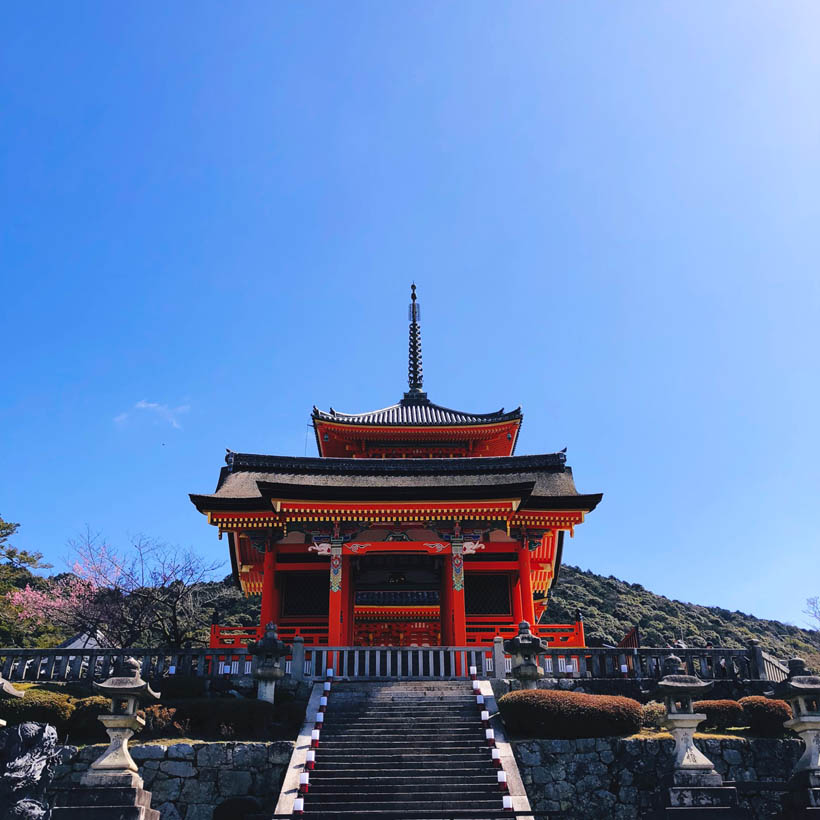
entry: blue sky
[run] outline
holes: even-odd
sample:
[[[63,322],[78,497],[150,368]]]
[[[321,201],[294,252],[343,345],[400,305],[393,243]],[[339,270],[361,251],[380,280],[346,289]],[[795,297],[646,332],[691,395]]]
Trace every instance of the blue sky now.
[[[190,504],[187,492],[212,492],[226,450],[298,455],[315,453],[307,425],[312,404],[356,413],[394,403],[405,389],[408,285],[415,279],[423,306],[425,387],[435,402],[478,413],[523,404],[525,419],[518,453],[552,452],[565,446],[581,492],[604,491],[604,501],[568,544],[566,560],[674,597],[801,623],[805,598],[820,593],[818,572],[820,221],[820,52],[816,46],[820,9],[816,3],[343,2],[24,3],[6,6],[0,38],[0,253],[4,334],[0,411],[0,514],[22,524],[18,546],[40,550],[61,567],[68,540],[88,524],[117,544],[139,532],[225,559],[225,547]]]

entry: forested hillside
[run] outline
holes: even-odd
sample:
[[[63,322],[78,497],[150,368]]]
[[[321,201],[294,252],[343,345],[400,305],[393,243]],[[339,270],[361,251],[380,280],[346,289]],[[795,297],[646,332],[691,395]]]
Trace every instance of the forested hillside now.
[[[777,621],[760,619],[740,612],[672,600],[649,591],[639,584],[631,584],[612,577],[605,577],[564,564],[545,618],[551,623],[572,622],[576,609],[580,609],[584,617],[587,637],[596,635],[616,644],[635,624],[639,627],[642,645],[666,646],[670,639],[682,640],[689,646],[703,646],[707,642],[727,648],[747,646],[756,637],[765,649],[782,659],[798,655],[820,667],[820,632],[803,629]]]

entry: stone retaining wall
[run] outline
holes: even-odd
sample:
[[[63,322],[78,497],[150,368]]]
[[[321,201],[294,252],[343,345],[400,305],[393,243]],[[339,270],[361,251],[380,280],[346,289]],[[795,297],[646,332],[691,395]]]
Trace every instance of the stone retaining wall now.
[[[214,808],[230,797],[251,795],[258,798],[264,810],[273,812],[294,744],[290,741],[270,742],[230,742],[155,744],[132,744],[129,750],[138,766],[147,788],[152,792],[152,807],[160,810],[162,820],[211,820]],[[70,762],[58,767],[52,789],[57,790],[78,781],[93,760],[99,756],[107,745],[99,744],[82,747]]]
[[[670,770],[674,743],[671,739],[617,738],[593,738],[570,740],[534,740],[513,742],[514,751],[532,808],[537,811],[571,811],[574,820],[599,820],[604,817],[619,820],[633,820],[655,805],[663,776]],[[795,739],[715,739],[696,739],[696,744],[712,761],[724,780],[737,781],[740,804],[751,818],[771,818],[779,815],[784,784],[802,752],[803,743]]]

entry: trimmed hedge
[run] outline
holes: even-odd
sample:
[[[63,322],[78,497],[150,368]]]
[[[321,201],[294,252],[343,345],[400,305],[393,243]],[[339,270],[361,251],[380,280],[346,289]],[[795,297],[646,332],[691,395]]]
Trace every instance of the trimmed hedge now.
[[[70,719],[74,710],[74,705],[69,695],[56,692],[33,689],[27,689],[24,698],[3,698],[0,702],[0,717],[12,725],[28,721],[48,723],[54,726],[61,733],[65,732],[68,727]]]
[[[98,719],[99,714],[108,712],[110,707],[110,699],[103,696],[92,696],[78,700],[73,704],[74,708],[69,721],[68,728],[69,735],[73,739],[104,742],[108,739],[104,727]]]
[[[693,705],[694,712],[706,714],[706,719],[702,726],[722,730],[732,727],[738,727],[747,725],[743,708],[739,702],[727,699],[696,701]]]
[[[753,734],[763,737],[777,737],[785,732],[783,722],[792,718],[792,712],[788,703],[782,700],[772,699],[761,696],[749,696],[740,699],[739,703],[743,710],[746,722]]]
[[[633,734],[640,730],[643,712],[640,703],[629,698],[618,696],[595,695],[561,690],[519,690],[503,695],[497,703],[505,723],[512,732],[520,736],[544,738],[568,738],[600,737]]]

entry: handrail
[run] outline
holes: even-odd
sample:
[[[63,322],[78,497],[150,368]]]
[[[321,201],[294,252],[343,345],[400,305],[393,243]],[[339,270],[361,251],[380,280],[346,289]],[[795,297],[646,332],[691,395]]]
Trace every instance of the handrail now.
[[[124,656],[133,656],[141,660],[143,677],[154,680],[165,677],[241,677],[251,675],[256,661],[242,646],[218,648],[185,648],[141,647],[124,650],[104,648],[0,648],[0,674],[9,681],[40,680],[57,681],[100,680],[110,676],[118,659]],[[391,647],[309,646],[300,640],[293,640],[293,656],[286,661],[286,673],[298,679],[320,680],[331,667],[336,675],[351,678],[466,678],[471,666],[476,666],[478,675],[504,677],[510,670],[511,658],[503,653],[500,640],[492,645]],[[688,672],[704,679],[759,679],[777,681],[786,677],[787,667],[757,646],[746,649],[707,649],[552,647],[539,656],[539,662],[550,677],[658,679],[661,675],[664,658],[673,652],[685,662]],[[496,660],[504,659],[504,670],[496,670]]]

